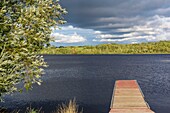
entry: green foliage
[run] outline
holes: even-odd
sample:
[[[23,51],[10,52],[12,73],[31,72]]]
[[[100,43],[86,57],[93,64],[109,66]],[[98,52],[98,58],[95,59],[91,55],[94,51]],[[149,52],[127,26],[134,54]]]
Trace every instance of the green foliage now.
[[[2,95],[12,93],[16,91],[20,91],[24,88],[17,89],[16,85],[22,82],[27,90],[30,89],[33,83],[41,84],[40,76],[43,72],[43,68],[46,64],[42,56],[36,54],[43,48],[43,47],[49,45],[49,41],[51,41],[50,35],[52,26],[56,26],[60,24],[64,24],[65,22],[63,19],[62,15],[66,13],[65,9],[64,9],[59,5],[58,0],[1,0],[0,3],[0,98]]]
[[[137,44],[103,44],[95,46],[86,46],[76,47],[78,46],[72,47],[64,47],[60,48],[53,47],[45,48],[39,53],[44,54],[170,54],[170,41],[161,41],[159,42],[153,42]]]

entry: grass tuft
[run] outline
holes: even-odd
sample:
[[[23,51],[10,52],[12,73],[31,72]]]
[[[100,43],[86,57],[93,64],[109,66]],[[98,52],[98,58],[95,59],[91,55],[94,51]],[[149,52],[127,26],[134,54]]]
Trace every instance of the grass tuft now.
[[[74,99],[72,100],[70,100],[68,104],[69,105],[64,104],[60,105],[57,111],[56,112],[52,112],[55,113],[83,113],[83,110],[82,110],[79,112],[78,105],[76,104],[76,100]]]
[[[83,112],[83,110],[82,110],[79,112],[79,106],[77,104],[75,99],[71,100],[70,100],[68,104],[63,104],[58,106],[57,110],[51,113],[84,113]],[[26,111],[23,113],[43,113],[45,112],[41,111],[41,109],[37,110],[39,109],[35,109],[30,106],[31,107],[27,107]],[[6,109],[7,110],[8,109],[0,108],[0,113],[7,113]],[[10,113],[21,113],[21,111],[20,110],[16,110],[12,112]]]
[[[25,113],[40,113],[41,109],[38,110],[30,107],[28,107]]]

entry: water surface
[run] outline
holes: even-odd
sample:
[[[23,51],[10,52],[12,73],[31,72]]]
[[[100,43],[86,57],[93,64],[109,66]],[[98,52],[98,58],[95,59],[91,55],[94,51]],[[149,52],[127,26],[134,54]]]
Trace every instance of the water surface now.
[[[169,113],[170,109],[170,55],[44,55],[45,59],[48,63],[49,67],[45,69],[46,73],[43,77],[43,82],[41,86],[34,85],[33,91],[25,92],[21,94],[15,94],[12,96],[5,96],[5,103],[0,103],[1,106],[9,107],[9,111],[17,108],[22,110],[26,108],[26,106],[32,106],[32,108],[40,108],[47,113],[55,110],[57,105],[67,101],[75,97],[80,108],[83,108],[84,113],[108,113],[114,84],[116,80],[127,80],[136,79],[138,82],[145,96],[146,101],[148,102],[151,108],[157,113]]]

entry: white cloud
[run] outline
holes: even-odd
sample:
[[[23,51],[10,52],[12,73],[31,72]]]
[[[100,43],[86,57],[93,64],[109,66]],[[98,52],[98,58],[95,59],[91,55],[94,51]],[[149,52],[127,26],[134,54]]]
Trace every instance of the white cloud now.
[[[112,31],[119,32],[131,32],[135,29],[129,28],[119,28],[115,30]]]
[[[69,26],[65,26],[57,27],[56,30],[53,26],[52,30],[55,31],[62,31],[60,30],[65,31],[79,31],[88,30],[92,30],[90,29],[85,29],[77,27],[71,26],[73,25],[67,25]]]
[[[103,32],[99,31],[94,31],[94,34],[101,34]]]
[[[166,7],[168,8],[160,8],[155,10],[154,13],[159,14],[169,14],[170,10],[170,7]]]
[[[114,38],[116,36],[109,34],[100,34],[95,37],[97,38]]]
[[[91,28],[96,29],[100,29],[109,28],[113,28],[122,27],[126,27],[130,26],[130,24],[120,23],[112,24],[114,23],[108,23],[108,24],[96,26],[91,27]]]
[[[61,26],[59,27],[60,29],[57,28],[57,29],[52,28],[53,32],[52,31],[51,37],[53,37],[55,41],[55,42],[60,43],[65,43],[70,44],[75,43],[79,44],[78,43],[86,42],[87,43],[88,34],[94,34],[93,32],[95,31],[91,29],[85,29],[77,27],[71,26],[73,25],[69,25],[67,26]]]
[[[118,38],[125,38],[141,35],[137,32],[131,32],[133,33],[128,33],[119,35],[109,34],[105,34],[101,33],[96,35],[96,38],[103,39],[107,39],[112,38],[113,40],[117,39]],[[114,38],[115,38],[116,39],[114,39]]]
[[[128,28],[116,29],[115,32],[119,32],[120,33],[116,35],[110,34],[98,34],[98,35],[94,41],[105,42],[128,42],[133,43],[140,42],[140,40],[151,41],[169,40],[170,40],[170,17],[168,17],[156,15],[157,16],[154,16],[145,20],[145,23],[138,25],[133,26]],[[125,32],[130,32],[128,33],[123,33]]]
[[[79,35],[75,32],[75,33],[70,35],[66,35],[58,33],[53,33],[51,36],[55,38],[55,42],[62,43],[77,43],[84,42],[87,40],[85,38]]]
[[[71,25],[67,26],[65,26],[61,27],[61,30],[81,30],[81,28],[75,27],[74,27]]]
[[[169,40],[170,40],[170,17],[168,17],[156,15],[152,17],[144,19],[140,24],[137,24],[130,27],[122,28],[118,28],[120,27],[111,30],[112,34],[110,32],[110,34],[106,32],[92,29],[87,29],[71,26],[72,25],[67,26],[63,26],[62,25],[61,30],[57,29],[55,29],[51,35],[51,36],[55,38],[55,42],[60,43],[65,43],[70,44],[74,43],[79,44],[79,43],[88,45],[89,44],[106,43],[110,42],[127,43],[136,43],[152,41]],[[109,24],[105,26],[107,29],[107,26],[113,27],[117,24]],[[135,20],[135,19],[129,19],[125,20],[128,21]],[[111,18],[109,19],[113,19],[115,18]]]
[[[81,44],[82,45],[96,44],[98,42],[94,43],[93,39],[97,36],[103,33],[100,31],[96,31],[92,29],[87,29],[83,28],[75,27],[71,25],[67,26],[61,26],[60,29],[56,29],[52,28],[53,32],[51,35],[57,44],[58,43],[70,45],[74,45],[76,42],[77,46],[80,42]]]
[[[100,18],[96,21],[101,22],[131,22],[138,21],[142,20],[142,17],[138,16],[134,17],[132,17],[126,18],[128,17],[124,18],[126,17],[106,17]]]
[[[115,30],[115,32],[150,32],[154,30],[152,27],[148,27],[147,25],[140,25],[138,26],[133,26],[130,28],[120,28]]]

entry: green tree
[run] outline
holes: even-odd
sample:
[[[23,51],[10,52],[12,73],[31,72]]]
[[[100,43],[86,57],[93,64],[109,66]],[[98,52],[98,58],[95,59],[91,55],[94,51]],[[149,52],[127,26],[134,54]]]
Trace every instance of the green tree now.
[[[3,95],[12,93],[21,90],[25,87],[27,90],[31,88],[33,83],[42,83],[40,78],[43,73],[43,68],[46,64],[42,56],[37,54],[44,46],[48,46],[50,41],[53,39],[50,36],[51,31],[51,27],[66,23],[63,18],[63,14],[66,14],[66,10],[61,7],[58,0],[1,0],[0,3],[0,99]],[[20,83],[24,84],[22,88],[18,89],[16,85]]]

